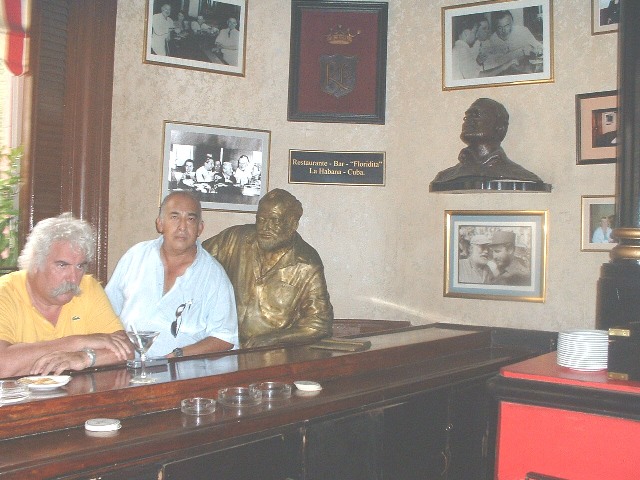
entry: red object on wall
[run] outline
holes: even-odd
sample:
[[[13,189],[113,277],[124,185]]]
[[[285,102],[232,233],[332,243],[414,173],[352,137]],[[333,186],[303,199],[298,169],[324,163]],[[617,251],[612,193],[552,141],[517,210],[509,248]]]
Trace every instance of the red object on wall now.
[[[374,13],[346,12],[304,11],[302,15],[300,57],[299,112],[311,112],[369,114],[375,113],[376,101],[377,42],[378,34],[378,16]],[[333,97],[322,90],[321,85],[322,68],[320,60],[321,55],[336,55],[357,56],[356,76],[356,86],[352,92],[340,98]],[[326,39],[331,30],[335,30],[339,26],[349,30],[354,35],[359,32],[349,45],[331,45]]]
[[[608,416],[603,408],[603,413],[588,413],[549,406],[540,406],[527,403],[527,394],[522,401],[500,401],[497,447],[496,480],[523,480],[531,472],[572,480],[628,480],[640,478],[640,421],[618,416]],[[609,380],[605,371],[593,372],[581,372],[557,366],[555,352],[503,368],[500,375],[506,379],[527,380],[533,392],[537,383],[568,386],[578,396],[590,396],[597,400],[601,392],[615,392],[620,395],[640,395],[640,383]]]
[[[1,0],[0,17],[0,27],[6,35],[6,49],[3,55],[4,62],[12,73],[17,76],[23,75],[27,71],[28,59],[28,26],[29,0]]]

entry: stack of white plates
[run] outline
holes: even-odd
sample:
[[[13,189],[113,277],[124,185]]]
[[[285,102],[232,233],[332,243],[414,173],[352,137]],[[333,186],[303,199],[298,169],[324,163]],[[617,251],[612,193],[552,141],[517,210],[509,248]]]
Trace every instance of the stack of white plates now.
[[[557,361],[558,365],[581,371],[595,371],[602,370],[607,368],[608,353],[608,332],[604,330],[570,330],[559,332],[558,338]]]

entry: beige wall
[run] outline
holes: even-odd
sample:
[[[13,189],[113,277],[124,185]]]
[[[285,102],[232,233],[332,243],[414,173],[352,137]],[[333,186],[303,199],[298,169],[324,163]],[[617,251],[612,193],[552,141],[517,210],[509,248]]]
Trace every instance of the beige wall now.
[[[386,126],[286,122],[290,23],[289,0],[249,0],[246,77],[242,78],[142,63],[146,0],[120,1],[118,7],[111,155],[109,270],[133,243],[155,237],[154,220],[159,202],[162,153],[162,129],[164,120],[270,130],[272,134],[269,186],[288,189],[302,201],[305,211],[298,231],[318,250],[325,264],[327,281],[337,317],[409,320],[417,324],[445,321],[496,326],[552,330],[594,326],[596,285],[601,264],[608,261],[608,253],[580,251],[581,195],[614,195],[615,169],[613,165],[576,166],[574,94],[616,89],[616,34],[590,35],[591,2],[583,0],[556,0],[553,10],[555,71],[554,83],[441,91],[441,7],[467,2],[459,1],[389,0]],[[546,301],[542,303],[443,298],[444,210],[549,210],[549,234]],[[464,111],[477,98],[487,96],[504,104],[511,116],[510,128],[503,146],[512,159],[554,186],[551,194],[429,194],[428,184],[440,170],[455,164],[463,144],[458,138]],[[386,151],[386,183],[384,187],[288,185],[288,149]],[[231,225],[254,222],[253,214],[206,211],[204,239]]]

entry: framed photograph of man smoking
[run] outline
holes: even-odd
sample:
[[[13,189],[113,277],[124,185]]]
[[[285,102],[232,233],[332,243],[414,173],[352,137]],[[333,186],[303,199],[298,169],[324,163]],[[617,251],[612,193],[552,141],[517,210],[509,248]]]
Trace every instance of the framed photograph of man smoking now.
[[[190,190],[201,200],[202,209],[248,212],[256,212],[259,200],[268,190],[268,169],[270,149],[270,131],[164,121],[163,143],[162,198],[174,190]]]
[[[615,196],[596,195],[592,196],[585,195],[581,197],[581,215],[582,219],[581,226],[581,251],[610,251],[617,243],[612,236],[613,229],[616,229],[615,204]]]
[[[185,2],[178,0],[147,0],[144,62],[234,75],[244,76],[247,8],[247,0],[230,0],[210,2]]]
[[[547,211],[455,211],[447,210],[445,214],[446,231],[444,296],[483,299],[535,302],[545,302],[545,281],[547,246]]]
[[[504,1],[483,2],[442,8],[443,90],[515,84],[553,82],[552,19],[552,0],[502,0]]]

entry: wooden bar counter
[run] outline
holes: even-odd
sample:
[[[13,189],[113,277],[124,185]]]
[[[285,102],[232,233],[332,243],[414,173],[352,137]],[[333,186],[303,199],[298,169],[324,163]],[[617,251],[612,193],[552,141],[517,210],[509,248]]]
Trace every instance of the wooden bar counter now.
[[[0,478],[196,479],[201,478],[321,479],[416,478],[484,478],[492,472],[491,448],[487,454],[489,424],[495,421],[484,382],[503,366],[527,357],[529,352],[520,349],[491,346],[491,333],[483,328],[434,326],[413,327],[357,338],[372,342],[367,351],[349,352],[319,349],[312,345],[234,351],[226,354],[186,358],[149,370],[157,382],[146,386],[129,384],[132,372],[123,366],[76,372],[66,388],[31,397],[21,403],[0,406]],[[295,390],[290,399],[237,409],[218,405],[213,415],[187,416],[180,411],[180,400],[190,397],[217,398],[218,388],[245,385],[260,381],[283,381],[291,383],[297,380],[313,380],[322,384],[322,390],[314,395]],[[92,418],[119,418],[123,427],[115,433],[95,435],[85,431],[83,422]]]

